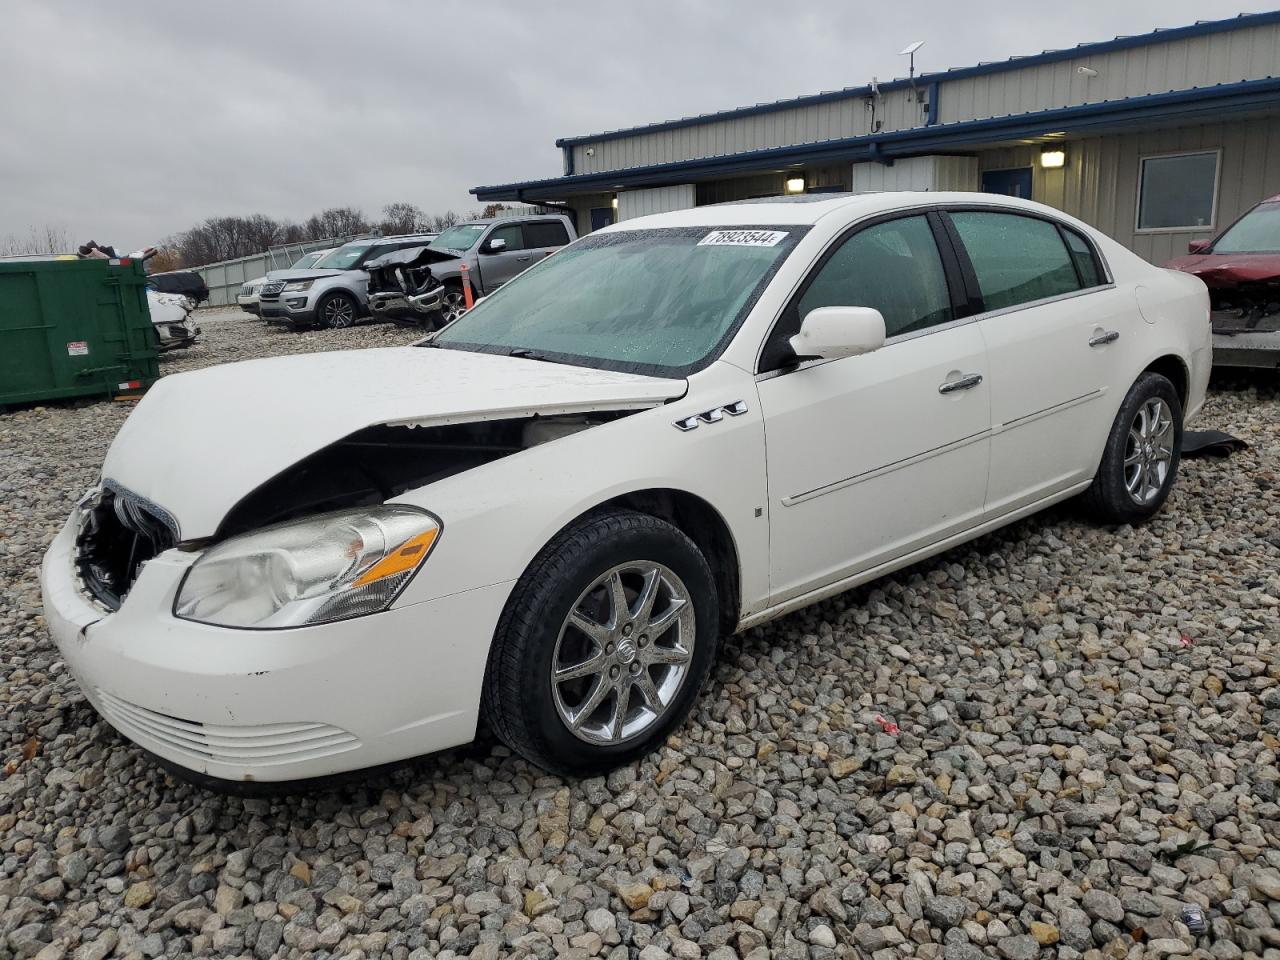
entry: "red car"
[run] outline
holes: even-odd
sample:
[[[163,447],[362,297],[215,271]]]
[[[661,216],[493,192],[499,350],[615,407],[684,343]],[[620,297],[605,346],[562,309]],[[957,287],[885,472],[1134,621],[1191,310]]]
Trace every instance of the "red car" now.
[[[1209,288],[1211,300],[1215,365],[1280,368],[1280,196],[1274,196],[1256,205],[1213,240],[1197,240],[1189,243],[1189,255],[1172,259],[1164,266],[1199,276]]]

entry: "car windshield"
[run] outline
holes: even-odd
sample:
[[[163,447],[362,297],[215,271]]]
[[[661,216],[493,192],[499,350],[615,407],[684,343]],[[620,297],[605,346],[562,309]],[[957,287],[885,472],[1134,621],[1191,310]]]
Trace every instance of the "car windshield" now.
[[[1213,245],[1212,252],[1217,254],[1234,253],[1280,253],[1280,202],[1258,205],[1226,231],[1220,239]]]
[[[292,265],[291,269],[302,269],[315,265],[322,255],[319,251],[306,254],[300,258]]]
[[[444,231],[429,244],[430,248],[455,252],[461,252],[470,249],[479,238],[486,228],[486,224],[461,224],[449,228]]]
[[[559,251],[521,275],[448,326],[431,341],[435,346],[538,358],[614,370],[664,376],[685,376],[718,357],[774,272],[808,227],[790,225],[782,227],[676,228],[615,232],[585,238]]]
[[[317,261],[314,266],[321,269],[334,269],[343,270],[352,268],[373,245],[369,243],[350,243],[334,249]]]

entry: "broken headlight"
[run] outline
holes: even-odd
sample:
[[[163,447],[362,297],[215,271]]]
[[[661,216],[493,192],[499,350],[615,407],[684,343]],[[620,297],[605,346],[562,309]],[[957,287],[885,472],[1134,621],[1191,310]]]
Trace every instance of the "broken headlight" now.
[[[330,514],[277,525],[225,541],[207,550],[191,567],[180,586],[173,610],[176,617],[214,625],[249,628],[286,628],[356,617],[386,609],[425,561],[440,533],[441,525],[431,514],[411,506],[389,505]]]

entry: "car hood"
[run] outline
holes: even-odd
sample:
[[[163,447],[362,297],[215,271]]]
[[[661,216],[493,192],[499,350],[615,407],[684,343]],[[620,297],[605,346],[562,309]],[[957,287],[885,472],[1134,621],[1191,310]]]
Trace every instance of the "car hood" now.
[[[427,246],[421,246],[398,250],[369,261],[365,265],[365,269],[372,270],[395,266],[407,266],[416,267],[446,261],[455,261],[459,259],[459,255],[445,251],[433,249]]]
[[[1280,254],[1215,254],[1211,253],[1185,256],[1169,261],[1167,267],[1198,276],[1209,287],[1232,287],[1242,283],[1250,283],[1280,277]]]
[[[162,378],[139,403],[109,448],[102,476],[168,512],[176,521],[183,541],[213,536],[224,516],[248,493],[308,455],[363,428],[380,425],[425,426],[529,416],[646,408],[684,395],[686,382],[501,356],[433,348],[398,347],[270,358],[223,365]]]

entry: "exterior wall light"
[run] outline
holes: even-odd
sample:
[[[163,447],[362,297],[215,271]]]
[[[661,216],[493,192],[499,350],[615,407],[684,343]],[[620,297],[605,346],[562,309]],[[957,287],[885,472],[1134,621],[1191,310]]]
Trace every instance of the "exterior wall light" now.
[[[611,204],[613,209],[618,209],[619,201],[617,195],[612,196]]]
[[[797,177],[790,177],[785,180],[785,194],[799,194],[804,193],[806,186],[806,181],[802,175]]]
[[[1065,151],[1061,149],[1044,149],[1040,155],[1040,166],[1045,169],[1050,169],[1061,168],[1065,166]]]

